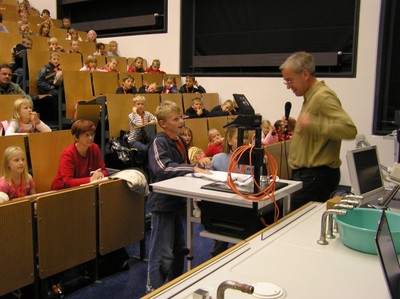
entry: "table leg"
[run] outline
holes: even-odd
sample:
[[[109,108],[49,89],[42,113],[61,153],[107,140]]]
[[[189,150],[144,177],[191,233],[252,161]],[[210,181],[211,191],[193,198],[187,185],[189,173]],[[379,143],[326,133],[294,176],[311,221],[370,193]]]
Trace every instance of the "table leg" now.
[[[283,202],[283,207],[282,216],[285,216],[290,213],[291,207],[291,202],[290,195],[288,195],[282,198]]]
[[[191,270],[192,268],[192,263],[193,257],[192,253],[193,241],[193,232],[191,219],[193,208],[193,199],[191,198],[187,198],[187,246],[189,250],[189,252],[187,256],[187,271]]]

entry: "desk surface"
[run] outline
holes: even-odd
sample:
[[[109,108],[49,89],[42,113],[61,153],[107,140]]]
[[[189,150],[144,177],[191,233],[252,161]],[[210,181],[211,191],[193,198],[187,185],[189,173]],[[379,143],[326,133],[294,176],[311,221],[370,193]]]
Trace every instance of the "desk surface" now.
[[[339,237],[329,241],[329,245],[320,245],[316,242],[319,237],[321,216],[325,209],[325,204],[311,204],[297,213],[285,219],[273,227],[266,229],[255,237],[237,245],[231,250],[217,259],[205,264],[182,276],[170,286],[159,290],[157,294],[145,298],[193,298],[192,293],[198,289],[204,289],[209,291],[212,298],[216,298],[216,292],[218,287],[223,281],[232,280],[242,283],[251,284],[262,282],[272,283],[282,288],[286,294],[285,299],[298,298],[316,299],[325,298],[390,298],[379,261],[377,256],[359,252],[344,246]],[[239,298],[243,299],[256,297],[232,290],[225,290],[225,298]]]
[[[201,199],[205,199],[208,201],[223,203],[245,207],[252,207],[253,201],[246,200],[237,194],[203,189],[201,189],[201,186],[211,183],[212,181],[200,178],[188,176],[183,177],[177,177],[163,181],[151,184],[153,191],[161,193],[179,196],[201,200]],[[275,199],[277,200],[289,195],[297,190],[301,189],[302,183],[297,181],[281,180],[281,182],[288,183],[288,186],[275,191]],[[270,201],[258,201],[258,208],[262,207],[270,203]]]

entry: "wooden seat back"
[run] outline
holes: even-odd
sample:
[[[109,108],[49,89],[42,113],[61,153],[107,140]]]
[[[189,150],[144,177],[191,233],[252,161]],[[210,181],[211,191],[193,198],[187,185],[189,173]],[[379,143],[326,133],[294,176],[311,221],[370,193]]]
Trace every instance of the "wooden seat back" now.
[[[90,72],[76,70],[74,71],[63,71],[63,80],[65,96],[66,106],[66,118],[73,118],[75,112],[76,106],[79,101],[87,101],[93,98],[93,91],[92,87],[91,74]],[[79,86],[79,88],[76,87]]]
[[[13,108],[15,100],[16,100],[22,97],[19,95],[0,95],[0,103],[1,107],[0,112],[0,121],[6,120],[9,121],[12,119],[13,115]]]
[[[142,76],[143,81],[143,85],[148,85],[152,83],[158,83],[160,87],[160,89],[163,85],[163,75],[161,74],[155,74],[147,73],[143,73]]]
[[[115,72],[93,72],[92,75],[93,88],[94,92],[94,96],[107,95],[105,94],[115,93],[117,88],[119,87],[118,80],[118,74]]]
[[[9,33],[1,32],[0,33],[0,64],[5,64],[3,63],[10,64],[12,61],[12,56],[11,51],[13,47],[17,44],[21,42],[21,35],[17,32],[18,33],[14,33],[8,32]]]
[[[176,94],[161,94],[161,102],[165,102],[163,101],[167,100],[175,102],[181,109],[182,111],[182,113],[184,113],[183,106],[182,98],[182,94],[178,93],[174,93]]]
[[[220,105],[219,94],[217,93],[203,93],[202,96],[204,107],[205,108],[209,111],[211,111],[215,106]]]
[[[70,130],[62,130],[58,131],[54,131],[50,132],[29,134],[28,137],[29,151],[32,169],[32,174],[35,181],[37,193],[42,192],[50,191],[52,182],[56,175],[58,168],[61,155],[64,149],[74,141],[73,137]]]
[[[148,111],[154,115],[158,106],[160,105],[160,94],[142,94],[145,98],[146,99],[145,110]]]
[[[3,17],[3,24],[7,29],[8,33],[19,34],[20,40],[21,38],[21,36],[19,31],[20,27],[20,25],[16,22],[18,21],[9,20],[5,20]]]
[[[87,56],[92,55],[96,50],[95,44],[94,42],[90,42],[82,41],[83,42],[79,42],[79,50],[82,54],[83,56],[83,60],[84,62],[87,57]]]
[[[185,119],[184,124],[185,126],[190,128],[193,134],[193,145],[202,149],[205,151],[207,149],[209,141],[208,142],[207,125],[207,118],[199,118],[195,119]]]
[[[92,121],[95,124],[96,128],[100,119],[101,105],[99,104],[91,103],[87,103],[84,101],[80,102],[78,102],[76,115],[76,119],[83,119]]]
[[[32,39],[32,50],[39,51],[47,51],[48,47],[48,39],[45,37],[33,35],[29,37]],[[47,62],[49,59],[49,55],[47,55]]]
[[[220,133],[222,137],[225,135],[226,130],[224,127],[228,122],[228,117],[224,116],[219,116],[221,117],[212,117],[208,118],[207,123],[208,121],[208,130],[213,129],[217,129]]]
[[[61,52],[60,55],[60,67],[61,67],[63,71],[79,71],[82,66],[82,55],[78,53],[71,53]]]
[[[37,86],[37,79],[40,71],[44,66],[46,64],[49,62],[50,53],[48,51],[44,50],[39,51],[39,50],[28,49],[27,51],[27,55],[29,72],[29,93],[32,94],[39,94]],[[35,41],[32,46],[35,47]]]
[[[111,180],[100,184],[99,185],[99,242],[100,254],[104,255],[118,249],[143,239],[144,237],[144,196],[136,194],[128,188],[126,181],[122,180]],[[127,230],[126,228],[133,228]]]
[[[95,260],[96,254],[96,188],[92,185],[88,186],[68,189],[39,196],[36,201],[36,212],[38,221],[37,228],[38,256],[38,267],[39,277],[43,279],[91,260]]]
[[[0,204],[0,217],[1,221],[0,238],[0,263],[1,267],[0,272],[0,296],[4,295],[18,289],[33,283],[35,275],[33,241],[33,232],[32,205],[30,201],[26,199],[15,200]]]
[[[132,111],[133,106],[132,101],[133,95],[129,94],[125,95],[126,94],[107,94],[107,107],[109,123],[109,137],[111,138],[120,137],[120,130],[129,131],[130,127],[129,123],[128,116]]]

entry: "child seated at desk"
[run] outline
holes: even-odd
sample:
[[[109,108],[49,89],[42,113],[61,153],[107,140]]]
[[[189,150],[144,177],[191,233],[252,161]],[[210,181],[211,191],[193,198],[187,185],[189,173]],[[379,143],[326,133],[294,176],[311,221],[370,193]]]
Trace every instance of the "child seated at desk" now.
[[[14,146],[10,146],[5,149],[3,156],[3,164],[2,172],[0,180],[0,192],[3,192],[8,196],[6,197],[3,193],[0,202],[8,200],[7,198],[10,200],[16,198],[23,197],[29,195],[35,194],[35,185],[34,181],[32,177],[28,172],[26,165],[26,159],[24,151],[20,147]]]
[[[184,214],[186,199],[181,197],[153,192],[151,192],[148,198],[148,205],[152,214],[148,268],[147,285],[147,291],[152,291],[158,288],[177,277],[183,273],[184,257],[187,252],[185,241],[182,218]],[[198,172],[209,174],[210,172],[197,167],[193,167],[189,163],[187,148],[185,141],[179,134],[183,124],[182,112],[178,105],[171,101],[165,101],[156,109],[156,116],[159,124],[164,132],[158,132],[156,136],[150,144],[148,156],[152,182],[157,182],[179,176],[183,176],[189,173]]]
[[[210,112],[206,109],[203,106],[203,100],[199,97],[195,97],[197,98],[192,99],[192,102],[191,107],[190,107],[186,110],[185,115],[189,118],[201,118],[210,116]]]
[[[116,93],[117,94],[136,94],[137,92],[137,90],[135,86],[135,80],[131,75],[127,75],[122,78],[122,86],[117,88]]]
[[[222,147],[224,140],[224,138],[222,138],[220,132],[216,129],[210,129],[208,133],[209,143],[209,145],[205,153],[207,157],[212,157],[217,154],[222,152]]]
[[[132,112],[128,116],[129,121],[130,125],[130,130],[128,138],[128,142],[130,147],[139,149],[136,158],[136,162],[140,164],[144,161],[145,155],[147,151],[150,140],[150,135],[149,137],[143,127],[150,124],[156,124],[157,118],[152,114],[148,111],[145,111],[145,104],[146,100],[144,96],[140,95],[136,95],[133,99],[133,103]]]
[[[21,98],[14,101],[13,110],[13,118],[10,122],[5,134],[6,135],[13,135],[29,133],[40,132],[49,132],[52,130],[44,122],[40,120],[39,115],[33,109],[33,103],[31,99]]]
[[[210,112],[210,116],[226,116],[231,115],[231,112],[233,109],[234,108],[233,101],[228,99],[222,105],[218,105],[213,108]]]

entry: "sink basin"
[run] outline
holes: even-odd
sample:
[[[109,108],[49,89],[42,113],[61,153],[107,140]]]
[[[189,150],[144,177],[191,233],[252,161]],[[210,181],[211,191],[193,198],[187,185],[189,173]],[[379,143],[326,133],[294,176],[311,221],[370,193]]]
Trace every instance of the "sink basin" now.
[[[377,230],[378,224],[382,211],[377,209],[367,208],[356,208],[347,212],[347,215],[343,216],[335,215],[334,217],[336,220],[341,240],[347,246],[355,250],[372,254],[377,254],[374,238]],[[389,225],[396,249],[396,253],[400,254],[400,214],[388,211],[386,213]]]

